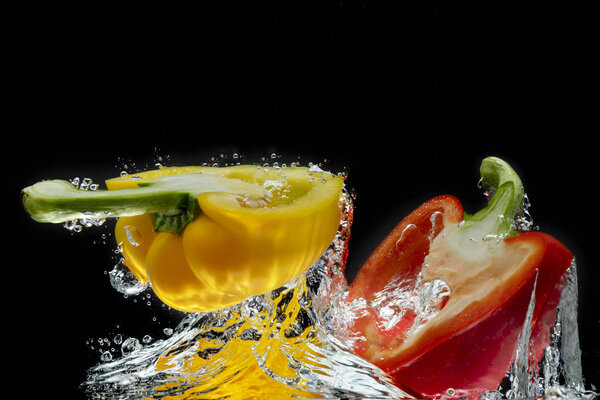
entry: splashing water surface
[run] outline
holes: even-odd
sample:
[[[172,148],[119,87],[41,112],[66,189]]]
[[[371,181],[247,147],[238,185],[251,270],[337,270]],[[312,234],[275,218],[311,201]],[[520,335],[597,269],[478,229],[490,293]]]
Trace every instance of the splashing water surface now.
[[[121,358],[102,363],[90,369],[84,388],[89,398],[132,399],[136,398],[211,399],[353,398],[411,398],[391,383],[382,371],[351,353],[321,327],[312,305],[313,301],[327,297],[331,300],[343,297],[343,270],[352,216],[352,202],[347,198],[344,216],[338,234],[330,247],[323,256],[307,273],[291,284],[268,294],[254,297],[234,307],[216,312],[187,315],[169,338],[144,346],[139,343],[127,343],[128,349]],[[338,280],[339,284],[332,284],[333,280]]]
[[[254,297],[238,305],[218,312],[187,314],[168,338],[144,344],[132,338],[122,342],[122,356],[117,359],[108,358],[90,369],[83,387],[89,399],[304,399],[315,398],[338,399],[409,399],[413,398],[394,385],[384,372],[349,351],[357,337],[353,337],[344,327],[350,326],[352,316],[362,307],[376,308],[392,327],[408,308],[417,315],[416,321],[422,323],[436,313],[441,298],[448,295],[447,285],[440,281],[408,290],[403,282],[391,282],[374,304],[346,303],[347,284],[344,273],[353,214],[351,196],[345,196],[344,214],[336,237],[327,251],[303,276],[288,285],[268,294]],[[577,293],[576,268],[574,264],[565,277],[566,284],[545,356],[539,365],[530,365],[527,358],[528,331],[523,330],[519,352],[498,391],[484,393],[481,399],[494,400],[509,398],[596,398],[596,394],[584,390],[576,323]],[[145,289],[131,286],[122,268],[117,268],[110,274],[115,286],[130,294]],[[450,387],[447,393],[440,394],[439,398],[461,398]],[[410,329],[418,329],[418,322]]]

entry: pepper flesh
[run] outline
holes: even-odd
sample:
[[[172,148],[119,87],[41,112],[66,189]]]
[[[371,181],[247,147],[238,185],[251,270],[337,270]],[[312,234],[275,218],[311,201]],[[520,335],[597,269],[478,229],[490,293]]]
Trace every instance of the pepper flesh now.
[[[503,189],[498,188],[487,209],[473,216],[465,216],[459,201],[451,196],[440,196],[425,203],[402,221],[372,254],[350,286],[348,300],[376,298],[388,281],[399,280],[411,283],[441,280],[449,286],[450,293],[436,314],[415,331],[409,331],[416,317],[409,312],[391,329],[386,329],[375,311],[368,312],[356,319],[352,330],[365,340],[356,341],[355,352],[387,371],[399,387],[417,396],[439,396],[451,388],[462,396],[474,398],[486,390],[496,390],[511,363],[527,314],[528,306],[533,295],[532,330],[531,346],[538,361],[547,339],[563,277],[572,262],[573,255],[558,240],[539,232],[527,232],[516,235],[510,226],[516,208],[515,203],[520,202],[520,180],[509,179],[510,183],[497,182]],[[486,159],[483,164],[500,161]]]

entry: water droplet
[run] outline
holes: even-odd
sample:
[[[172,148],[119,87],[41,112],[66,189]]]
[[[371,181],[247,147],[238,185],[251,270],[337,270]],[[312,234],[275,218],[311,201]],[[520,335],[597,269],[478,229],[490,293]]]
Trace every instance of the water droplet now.
[[[91,178],[84,178],[80,184],[79,189],[82,190],[88,190],[90,185],[92,182]]]
[[[173,333],[174,332],[172,328],[165,328],[164,327],[163,332],[166,336],[171,336]]]
[[[125,356],[133,352],[141,349],[142,347],[138,339],[134,338],[129,338],[125,340],[121,346],[121,351],[124,356]]]
[[[102,353],[100,359],[102,360],[100,361],[107,362],[112,361],[113,358],[111,353],[109,352],[111,351],[106,351]]]
[[[142,338],[142,342],[145,344],[149,344],[152,340],[152,337],[150,335],[146,335]]]
[[[121,258],[119,261],[109,273],[110,282],[113,288],[119,292],[128,295],[135,295],[144,291],[148,286],[137,279],[123,263],[125,261]]]
[[[121,345],[123,341],[122,335],[120,334],[118,334],[113,338],[113,342],[118,345]]]
[[[124,231],[125,229],[127,239],[129,243],[135,247],[138,247],[142,241],[142,238],[135,226],[129,225],[123,227]]]

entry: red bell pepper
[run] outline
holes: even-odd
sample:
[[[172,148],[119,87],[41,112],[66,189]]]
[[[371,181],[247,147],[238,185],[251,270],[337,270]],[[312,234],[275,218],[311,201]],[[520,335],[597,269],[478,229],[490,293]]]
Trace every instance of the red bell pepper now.
[[[485,209],[473,215],[465,214],[460,202],[453,196],[440,196],[426,202],[400,222],[368,259],[350,286],[347,301],[365,305],[351,308],[357,310],[352,330],[358,339],[354,345],[355,352],[386,371],[402,389],[416,396],[437,397],[451,392],[471,399],[488,390],[497,390],[513,359],[530,303],[534,301],[530,350],[535,361],[539,360],[549,339],[550,328],[554,322],[563,276],[572,263],[573,257],[569,250],[556,239],[542,232],[519,232],[512,223],[523,201],[523,189],[519,177],[507,163],[497,158],[488,157],[481,164],[482,184],[493,193]],[[396,306],[393,318],[389,316],[390,306],[384,311],[376,305],[385,296],[409,295],[428,283],[442,282],[446,285],[430,307],[434,311],[424,318],[416,308]]]

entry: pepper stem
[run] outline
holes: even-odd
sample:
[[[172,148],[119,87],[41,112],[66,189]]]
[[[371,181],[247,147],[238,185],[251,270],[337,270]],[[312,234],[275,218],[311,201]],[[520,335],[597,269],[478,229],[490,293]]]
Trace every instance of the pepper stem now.
[[[473,215],[465,215],[464,224],[458,229],[474,238],[483,238],[489,235],[507,236],[516,233],[513,221],[522,203],[524,196],[523,186],[520,178],[510,165],[505,161],[496,157],[487,157],[482,162],[480,167],[481,181],[483,188],[492,194],[487,206]]]
[[[201,193],[214,192],[225,192],[241,196],[247,199],[269,199],[270,193],[260,186],[244,182],[240,180],[208,174],[197,173],[165,176],[131,189],[107,190],[98,190],[90,191],[76,189],[69,181],[57,180],[41,181],[22,190],[23,205],[33,220],[40,222],[60,223],[82,218],[100,218],[152,214],[156,230],[164,230],[179,234],[186,224],[193,220],[199,211],[196,197]]]

